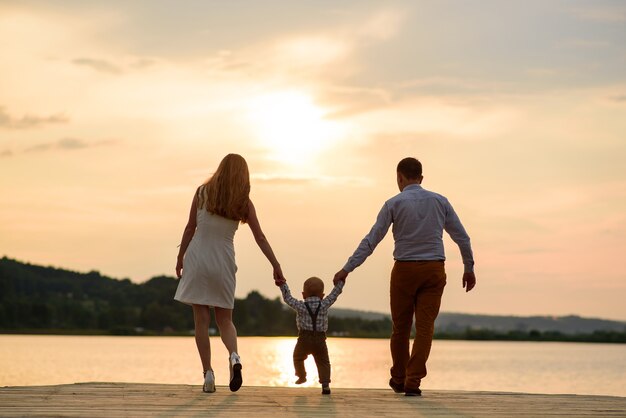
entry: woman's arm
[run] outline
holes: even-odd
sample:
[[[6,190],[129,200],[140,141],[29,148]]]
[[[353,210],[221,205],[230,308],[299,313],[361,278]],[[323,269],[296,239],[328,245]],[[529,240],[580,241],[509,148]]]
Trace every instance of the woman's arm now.
[[[179,279],[182,277],[183,261],[184,255],[193,236],[195,232],[197,223],[197,192],[193,198],[188,221],[185,227],[179,248],[179,252],[177,257],[176,270],[176,275]]]
[[[267,239],[262,230],[252,200],[249,204],[248,223],[257,244],[272,266],[274,270],[274,281],[284,281],[285,279],[282,272],[281,267],[273,252],[273,251]]]

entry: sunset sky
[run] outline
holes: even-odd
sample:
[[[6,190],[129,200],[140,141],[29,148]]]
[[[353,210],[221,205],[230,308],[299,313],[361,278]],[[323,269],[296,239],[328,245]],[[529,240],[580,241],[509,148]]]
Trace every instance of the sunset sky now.
[[[424,187],[449,197],[472,239],[478,284],[468,295],[461,288],[462,265],[458,248],[446,237],[448,283],[441,310],[451,312],[528,315],[580,315],[626,320],[626,269],[621,265],[626,253],[626,5],[623,1],[530,0],[526,1],[285,1],[0,1],[0,254],[23,261],[141,281],[161,274],[173,276],[177,251],[195,188],[210,175],[227,152],[241,153],[247,160],[251,171],[252,193],[262,226],[293,289],[299,290],[305,278],[316,274],[328,284],[370,228],[383,202],[397,193],[395,166],[402,157],[414,156],[424,163]],[[372,256],[350,276],[336,307],[386,312],[393,243],[391,230]],[[236,236],[239,298],[255,288],[272,299],[280,293],[273,283],[270,266],[256,246],[249,228],[242,224]]]

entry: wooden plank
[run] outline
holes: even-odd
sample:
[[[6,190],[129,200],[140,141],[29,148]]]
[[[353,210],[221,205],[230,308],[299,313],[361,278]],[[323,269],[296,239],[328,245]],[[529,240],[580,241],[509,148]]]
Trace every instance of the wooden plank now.
[[[244,387],[234,394],[225,387],[219,386],[216,393],[204,394],[199,386],[154,384],[112,383],[85,383],[68,385],[0,388],[0,417],[32,417],[47,416],[70,417],[86,416],[95,417],[191,417],[195,416],[228,417],[250,416],[255,417],[397,417],[401,416],[422,417],[592,417],[626,417],[626,398],[605,396],[555,395],[485,392],[439,391],[425,391],[423,397],[407,397],[382,389],[348,389],[334,388],[331,396],[322,396],[319,389],[312,388]]]

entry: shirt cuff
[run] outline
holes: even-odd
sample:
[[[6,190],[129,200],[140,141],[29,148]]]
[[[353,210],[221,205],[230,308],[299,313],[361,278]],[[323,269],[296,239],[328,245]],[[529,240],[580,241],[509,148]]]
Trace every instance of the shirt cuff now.
[[[349,261],[344,265],[344,267],[342,269],[347,272],[350,273],[356,268],[351,265]]]

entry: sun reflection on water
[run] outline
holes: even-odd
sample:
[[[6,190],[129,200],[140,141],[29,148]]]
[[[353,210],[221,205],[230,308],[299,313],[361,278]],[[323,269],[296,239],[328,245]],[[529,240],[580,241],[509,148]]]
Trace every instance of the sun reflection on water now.
[[[328,338],[327,343],[331,365],[331,386],[338,387],[385,387],[387,382],[390,363],[390,357],[387,341],[364,340],[340,338]],[[298,337],[247,337],[246,342],[246,357],[250,359],[248,370],[250,379],[254,379],[256,385],[267,386],[310,387],[319,387],[319,377],[316,365],[312,356],[308,356],[305,362],[305,366],[307,373],[307,382],[301,385],[295,385],[296,378],[293,363],[293,351]]]
[[[293,361],[293,352],[296,342],[296,338],[286,338],[279,337],[268,339],[271,343],[263,346],[260,358],[267,359],[263,369],[266,369],[267,383],[270,386],[286,386],[293,387],[297,386],[310,387],[318,384],[318,375],[316,366],[313,357],[309,356],[305,362],[305,367],[307,371],[307,382],[301,385],[294,384],[296,379]]]

